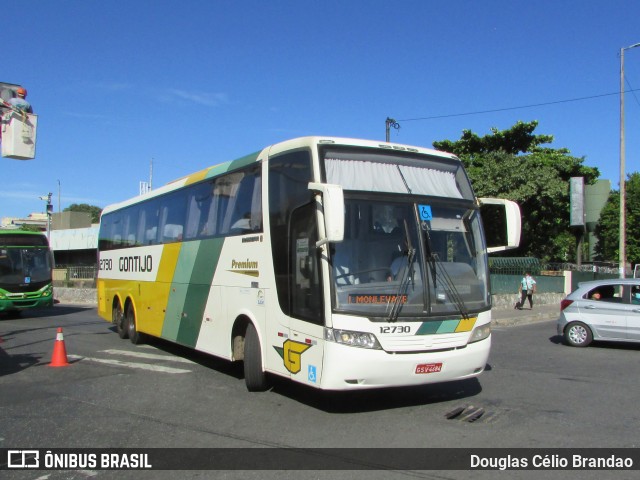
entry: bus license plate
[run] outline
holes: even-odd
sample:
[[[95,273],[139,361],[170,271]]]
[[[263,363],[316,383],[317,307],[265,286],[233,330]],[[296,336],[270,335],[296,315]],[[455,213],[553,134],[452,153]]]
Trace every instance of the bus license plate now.
[[[433,363],[429,364],[420,364],[416,366],[415,374],[422,374],[437,373],[441,371],[442,369],[443,364],[441,363]]]

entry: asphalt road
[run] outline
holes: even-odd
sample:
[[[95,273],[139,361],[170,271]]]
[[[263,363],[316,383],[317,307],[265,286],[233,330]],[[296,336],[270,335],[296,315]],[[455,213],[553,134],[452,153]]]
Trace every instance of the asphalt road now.
[[[577,448],[600,447],[638,448],[637,380],[640,376],[640,345],[599,344],[582,350],[565,346],[555,334],[555,321],[541,321],[494,327],[492,353],[485,373],[477,379],[433,386],[348,393],[324,393],[276,379],[273,390],[263,393],[247,393],[239,366],[157,340],[139,347],[119,338],[110,324],[98,318],[93,307],[60,305],[21,319],[0,319],[0,448],[129,448],[240,447],[389,448],[490,447]],[[628,472],[496,471],[361,471],[339,472],[329,470],[308,472],[212,471],[180,472],[179,478],[365,478],[493,478],[501,474],[506,478],[628,478]],[[71,478],[175,478],[176,472],[115,472],[90,470],[9,472],[10,478],[46,479]],[[58,368],[48,367],[58,327],[63,327],[65,344],[71,366]],[[485,414],[472,422],[446,416],[453,410],[470,407],[481,408]]]

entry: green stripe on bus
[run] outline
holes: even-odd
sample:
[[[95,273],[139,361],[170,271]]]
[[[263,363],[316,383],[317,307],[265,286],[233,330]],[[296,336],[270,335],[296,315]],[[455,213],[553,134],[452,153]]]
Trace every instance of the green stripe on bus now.
[[[454,333],[460,322],[460,321],[461,320],[458,319],[454,320],[444,320],[441,324],[437,331],[437,334],[452,333]]]
[[[452,319],[454,320],[433,321],[423,322],[416,333],[416,335],[429,335],[449,333],[454,333],[460,322],[460,319]]]
[[[213,278],[224,242],[224,238],[215,238],[192,243],[199,243],[199,247],[196,253],[188,288],[186,294],[182,317],[177,337],[179,343],[195,347],[199,334],[205,309],[209,295]]]
[[[256,162],[258,158],[260,151],[253,153],[235,160],[211,167],[205,176],[205,178],[210,178],[230,171],[244,167]]]
[[[165,318],[162,331],[162,337],[173,341],[177,341],[180,325],[183,320],[184,312],[184,306],[186,301],[189,284],[199,248],[200,241],[194,241],[192,242],[184,242],[179,252],[169,294]]]

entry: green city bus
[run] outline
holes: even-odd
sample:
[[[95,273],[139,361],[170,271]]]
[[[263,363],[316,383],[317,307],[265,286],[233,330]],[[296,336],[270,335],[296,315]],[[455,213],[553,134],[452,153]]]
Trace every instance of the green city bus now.
[[[47,237],[43,233],[17,230],[0,230],[0,313],[5,312],[16,316],[23,310],[53,306],[52,270],[53,261]]]

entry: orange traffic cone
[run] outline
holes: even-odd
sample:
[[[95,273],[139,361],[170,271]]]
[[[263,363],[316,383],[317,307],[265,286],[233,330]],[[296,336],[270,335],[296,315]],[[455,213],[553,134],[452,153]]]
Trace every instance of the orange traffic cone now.
[[[49,365],[51,367],[63,367],[69,365],[67,358],[66,350],[63,335],[62,327],[59,327],[57,331],[56,339],[53,352],[51,361]]]

